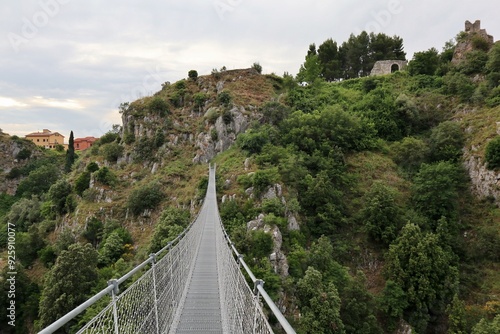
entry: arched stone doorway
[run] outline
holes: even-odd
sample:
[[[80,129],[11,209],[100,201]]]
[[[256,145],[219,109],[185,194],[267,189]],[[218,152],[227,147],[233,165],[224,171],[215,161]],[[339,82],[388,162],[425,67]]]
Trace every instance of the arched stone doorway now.
[[[391,73],[392,73],[396,72],[400,70],[400,68],[398,64],[392,64],[391,69]]]

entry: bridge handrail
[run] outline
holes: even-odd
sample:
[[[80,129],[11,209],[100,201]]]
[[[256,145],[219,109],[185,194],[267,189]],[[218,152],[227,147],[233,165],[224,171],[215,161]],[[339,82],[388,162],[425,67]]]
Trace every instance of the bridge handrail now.
[[[192,227],[198,218],[201,211],[201,208],[191,223],[173,240],[167,243],[167,245],[157,252],[150,255],[147,259],[124,275],[121,278],[108,281],[108,286],[71,311],[48,326],[39,332],[37,334],[51,334],[63,326],[105,296],[112,293],[114,290],[117,295],[119,286],[120,285],[149,264],[157,261],[157,258],[167,251],[168,251],[180,241]],[[201,206],[202,208],[204,203],[203,202]]]
[[[238,260],[238,261],[243,267],[253,283],[256,291],[260,293],[271,311],[277,319],[287,334],[297,334],[293,328],[267,293],[263,287],[264,281],[256,278],[250,268],[243,259],[243,255],[238,252],[234,244],[231,240],[224,227],[219,215],[219,222],[223,232],[225,238],[232,251]]]

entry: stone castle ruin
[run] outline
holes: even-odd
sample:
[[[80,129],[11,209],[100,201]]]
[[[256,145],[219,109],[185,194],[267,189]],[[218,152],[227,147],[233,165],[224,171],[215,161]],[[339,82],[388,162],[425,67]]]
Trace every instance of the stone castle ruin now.
[[[467,20],[465,23],[465,32],[471,34],[476,34],[481,37],[483,38],[492,44],[494,43],[494,39],[493,36],[487,34],[486,30],[485,29],[481,29],[481,21],[477,20],[473,23]]]
[[[452,60],[452,64],[457,64],[466,58],[467,53],[474,50],[475,48],[474,44],[477,39],[482,39],[488,43],[490,48],[494,43],[494,37],[488,34],[485,29],[481,29],[481,21],[477,20],[473,23],[467,20],[465,23],[465,32],[462,36],[457,42]]]
[[[383,61],[378,61],[375,63],[373,68],[371,72],[370,71],[370,76],[390,74],[405,69],[407,65],[407,61],[405,60],[381,60]]]

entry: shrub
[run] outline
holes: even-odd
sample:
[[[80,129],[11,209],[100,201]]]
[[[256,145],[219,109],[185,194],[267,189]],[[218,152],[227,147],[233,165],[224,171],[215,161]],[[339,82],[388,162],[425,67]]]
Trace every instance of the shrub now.
[[[490,169],[494,169],[498,167],[500,167],[500,136],[497,136],[488,142],[485,153],[485,159],[487,163],[487,167]]]
[[[77,194],[81,196],[82,196],[84,191],[88,189],[90,185],[91,175],[90,171],[85,171],[76,179],[74,187]]]
[[[224,124],[228,125],[232,122],[233,118],[231,111],[227,110],[223,113],[222,117]]]
[[[475,87],[469,77],[462,73],[453,73],[455,74],[448,73],[443,80],[445,93],[458,95],[462,101],[469,101],[473,94],[475,89]]]
[[[231,94],[227,91],[222,91],[218,96],[217,98],[219,102],[220,103],[227,107],[231,102],[232,98]]]
[[[165,136],[162,130],[163,129],[158,128],[155,133],[154,142],[154,146],[157,148],[161,147],[165,142]]]
[[[114,142],[118,137],[118,134],[115,132],[109,131],[101,137],[99,138],[99,142],[101,145]]]
[[[23,148],[16,156],[16,159],[21,160],[25,160],[29,158],[30,158],[32,152],[28,149],[27,148]]]
[[[55,207],[57,213],[64,214],[72,211],[72,207],[71,202],[67,201],[72,191],[72,186],[65,180],[63,179],[58,181],[50,187],[48,194],[48,198],[51,200]]]
[[[122,154],[124,150],[124,148],[114,141],[113,143],[109,143],[104,145],[100,147],[100,152],[107,161],[111,162],[115,162],[119,159]]]
[[[135,136],[134,132],[128,131],[124,133],[124,140],[125,144],[129,145],[135,142]]]
[[[104,167],[100,169],[95,173],[95,179],[102,184],[109,186],[113,186],[117,181],[117,179],[113,172],[107,167]]]
[[[218,133],[216,129],[214,127],[211,131],[211,138],[213,142],[216,142],[218,139]]]
[[[157,182],[154,181],[150,183],[139,187],[133,190],[130,194],[127,201],[127,206],[134,215],[138,215],[147,210],[155,209],[161,201],[163,199],[164,195],[161,189],[161,185]]]
[[[458,122],[446,121],[433,128],[429,139],[430,143],[431,155],[433,161],[458,161],[462,154],[462,150],[465,140],[463,132]]]
[[[92,173],[98,170],[99,168],[98,164],[95,162],[91,162],[87,165],[86,170],[91,173]]]
[[[15,179],[21,176],[22,174],[22,170],[17,167],[13,167],[6,176],[6,178],[12,180],[10,179]]]
[[[150,139],[146,137],[142,137],[136,144],[134,152],[135,152],[134,161],[139,162],[146,160],[151,157],[152,157],[152,148],[154,147],[155,143],[154,144],[154,139]]]
[[[198,76],[198,72],[195,70],[191,70],[188,72],[188,76],[191,80],[196,81]]]
[[[407,171],[410,175],[416,172],[419,168],[421,164],[427,161],[429,156],[430,150],[427,144],[423,140],[412,137],[405,137],[402,141],[394,143],[391,147],[391,151],[393,154],[393,160],[399,165]]]
[[[203,93],[200,92],[193,95],[194,102],[196,107],[197,107],[200,109],[203,107],[205,102],[208,98],[207,94]]]
[[[154,97],[149,103],[148,108],[149,106],[150,111],[162,117],[168,114],[169,112],[168,104],[167,103],[163,98],[159,97]]]
[[[167,245],[168,242],[176,238],[184,229],[189,224],[190,218],[189,211],[170,207],[163,211],[158,223],[155,228],[152,240],[150,246],[150,252],[157,252],[162,248]]]
[[[255,69],[260,75],[262,72],[262,66],[257,62],[255,62],[254,64],[253,62],[252,69]]]
[[[218,110],[214,108],[210,108],[205,117],[207,120],[209,124],[215,124],[219,116],[219,114]]]

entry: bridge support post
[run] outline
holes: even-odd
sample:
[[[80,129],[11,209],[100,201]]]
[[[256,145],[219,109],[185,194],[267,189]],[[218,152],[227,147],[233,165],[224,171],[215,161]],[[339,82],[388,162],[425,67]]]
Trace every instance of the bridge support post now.
[[[156,333],[159,334],[160,332],[159,327],[158,306],[157,290],[156,277],[156,255],[157,254],[154,253],[150,254],[150,255],[152,266],[153,287],[154,301],[155,320],[156,326]]]
[[[113,286],[113,290],[111,292],[112,298],[113,312],[114,328],[115,334],[119,334],[119,321],[116,303],[117,300],[116,297],[119,293],[119,284],[117,280],[115,279],[111,279],[113,280],[108,281],[108,285],[112,285]]]
[[[264,284],[264,280],[258,279],[254,282],[254,287],[255,301],[254,305],[255,305],[254,311],[253,328],[253,332],[251,333],[256,334],[257,332],[257,320],[258,318],[260,293],[258,287],[258,286],[262,286],[262,288]]]

